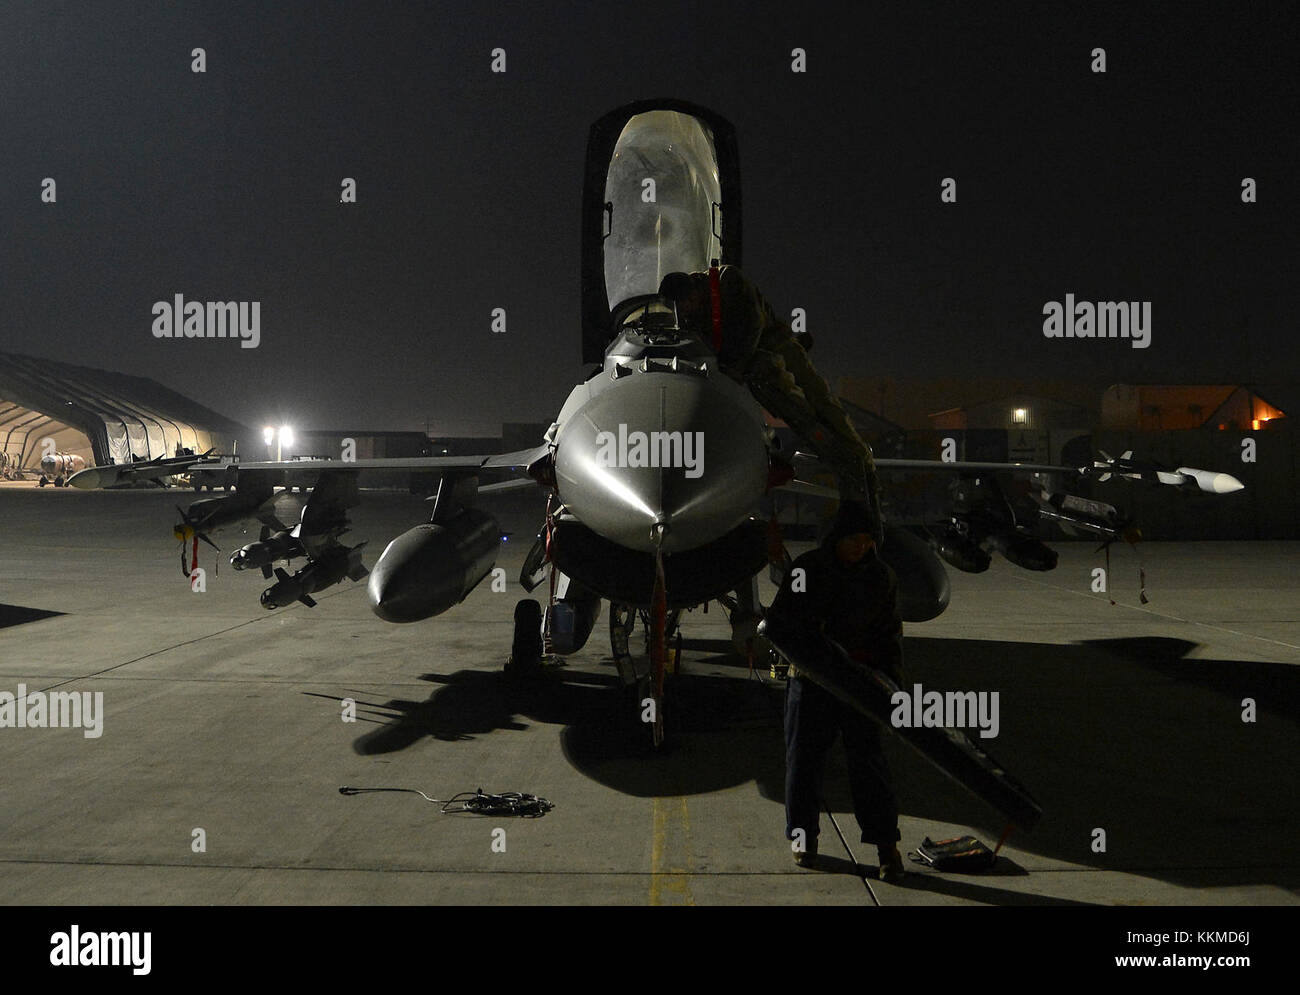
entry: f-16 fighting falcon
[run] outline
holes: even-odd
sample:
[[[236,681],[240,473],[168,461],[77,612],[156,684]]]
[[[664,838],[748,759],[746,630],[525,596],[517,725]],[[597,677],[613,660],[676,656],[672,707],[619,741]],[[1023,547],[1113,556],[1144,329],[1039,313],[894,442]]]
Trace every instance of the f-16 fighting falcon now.
[[[574,654],[588,641],[603,601],[610,601],[610,639],[623,683],[646,715],[654,744],[663,742],[667,650],[681,610],[717,601],[728,608],[736,642],[753,647],[761,611],[756,577],[776,558],[759,504],[775,489],[836,499],[844,487],[875,488],[867,449],[816,390],[799,347],[755,293],[749,314],[730,313],[751,292],[739,276],[742,260],[740,175],[734,129],[722,116],[700,106],[668,99],[629,103],[596,121],[588,138],[581,223],[582,358],[591,371],[573,390],[536,448],[499,455],[245,463],[208,458],[87,469],[70,480],[75,486],[103,486],[170,473],[213,478],[236,491],[182,514],[181,536],[200,536],[233,517],[262,520],[277,531],[234,554],[237,567],[268,567],[279,558],[305,557],[308,563],[292,576],[283,570],[262,599],[268,610],[308,596],[325,585],[365,576],[358,549],[337,544],[357,497],[357,477],[373,469],[440,475],[431,518],[390,541],[368,574],[367,593],[375,615],[388,622],[415,623],[442,614],[463,600],[493,569],[502,531],[485,506],[499,488],[540,486],[548,493],[548,511],[519,580],[528,592],[552,574],[547,610],[530,598],[518,602],[511,668],[526,671],[541,653]],[[1231,478],[1185,467],[1171,472],[1102,457],[1083,467],[878,459],[878,471],[952,474],[960,492],[945,530],[928,538],[887,519],[880,555],[898,577],[899,611],[905,622],[933,619],[948,605],[949,586],[942,559],[966,571],[987,568],[990,548],[1026,569],[1051,569],[1056,557],[1029,529],[1046,520],[1109,542],[1133,532],[1112,506],[1066,493],[1058,482],[1114,475],[1220,492],[1242,486]],[[1040,813],[1031,795],[965,735],[953,729],[894,730],[936,765],[1025,829]],[[794,639],[779,629],[768,636],[780,652],[797,659],[798,672],[887,727],[893,680],[855,662],[832,642]],[[840,487],[824,487],[810,479],[827,468],[816,456],[780,453],[761,406],[782,417],[840,475]],[[748,388],[727,374],[731,356],[712,333],[730,321],[754,335],[753,354],[768,369],[739,368]],[[290,531],[264,517],[277,488],[311,488],[299,524]],[[1036,475],[1042,498],[1016,506],[996,481],[1009,474]],[[627,653],[628,634],[639,615],[648,632],[648,660]],[[702,292],[707,287],[708,319],[701,324]]]

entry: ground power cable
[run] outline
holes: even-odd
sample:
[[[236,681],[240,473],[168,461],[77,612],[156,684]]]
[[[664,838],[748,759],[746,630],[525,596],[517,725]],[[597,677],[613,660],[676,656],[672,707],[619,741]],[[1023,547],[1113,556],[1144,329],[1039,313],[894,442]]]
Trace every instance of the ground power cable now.
[[[339,793],[348,796],[370,793],[411,793],[420,795],[426,802],[441,805],[440,814],[467,814],[502,817],[540,818],[555,807],[549,800],[533,794],[514,792],[496,794],[486,793],[479,789],[461,792],[448,799],[434,798],[417,789],[393,787],[360,787],[344,786],[339,788]]]

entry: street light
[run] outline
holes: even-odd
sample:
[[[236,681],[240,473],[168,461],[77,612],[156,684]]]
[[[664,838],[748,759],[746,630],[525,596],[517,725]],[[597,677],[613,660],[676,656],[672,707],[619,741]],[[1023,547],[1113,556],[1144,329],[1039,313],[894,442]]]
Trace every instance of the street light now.
[[[292,427],[287,425],[282,425],[277,431],[274,427],[266,426],[263,430],[263,438],[268,450],[269,459],[271,446],[274,442],[276,446],[275,461],[282,461],[284,447],[292,447],[294,443],[294,431]]]

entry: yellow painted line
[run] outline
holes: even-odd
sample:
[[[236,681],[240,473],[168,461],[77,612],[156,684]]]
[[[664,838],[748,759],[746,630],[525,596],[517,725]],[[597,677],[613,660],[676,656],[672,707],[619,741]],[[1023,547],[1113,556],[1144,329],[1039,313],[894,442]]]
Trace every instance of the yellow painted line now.
[[[690,885],[691,874],[686,865],[691,859],[690,819],[685,795],[653,798],[652,862],[649,905],[695,905]]]

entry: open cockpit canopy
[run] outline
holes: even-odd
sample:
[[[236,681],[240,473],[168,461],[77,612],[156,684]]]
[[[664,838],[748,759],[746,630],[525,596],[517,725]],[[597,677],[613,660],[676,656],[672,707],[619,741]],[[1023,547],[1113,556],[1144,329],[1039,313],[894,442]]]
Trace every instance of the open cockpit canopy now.
[[[704,108],[678,101],[656,100],[629,104],[610,113],[594,124],[588,142],[583,213],[583,258],[584,362],[597,362],[629,313],[654,302],[662,278],[668,273],[706,270],[712,260],[738,265],[740,261],[740,187],[734,130],[726,120]]]

